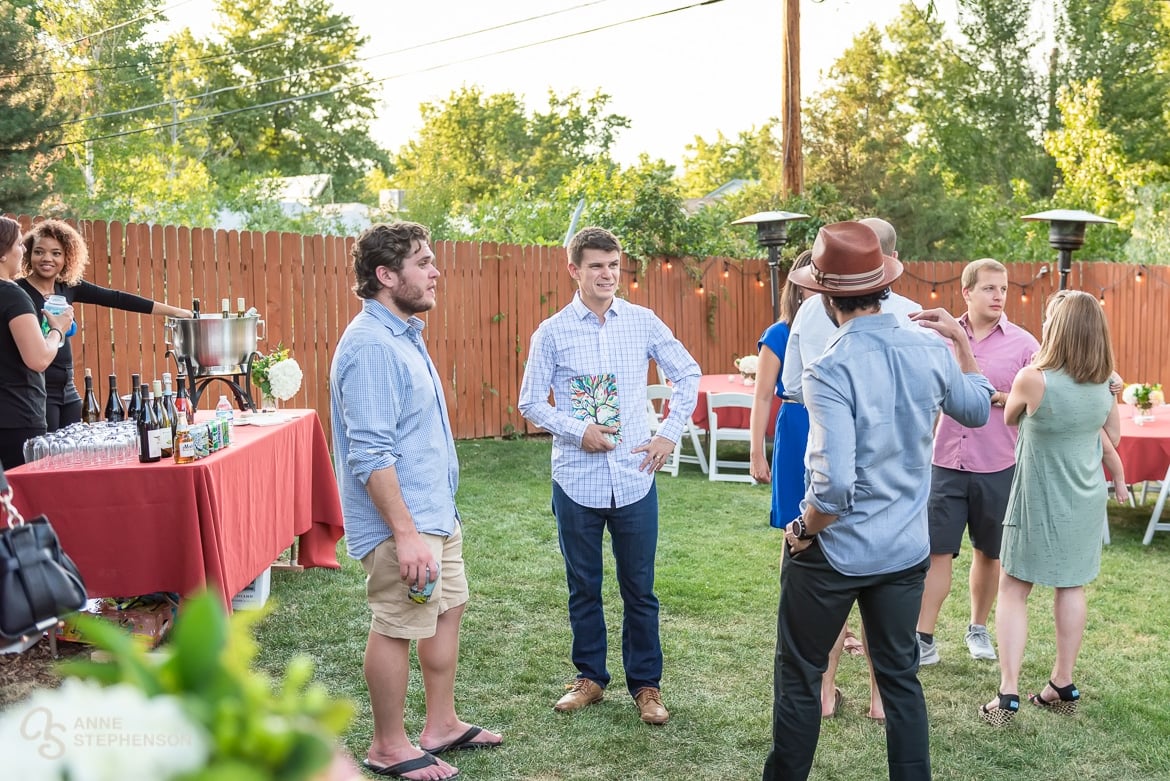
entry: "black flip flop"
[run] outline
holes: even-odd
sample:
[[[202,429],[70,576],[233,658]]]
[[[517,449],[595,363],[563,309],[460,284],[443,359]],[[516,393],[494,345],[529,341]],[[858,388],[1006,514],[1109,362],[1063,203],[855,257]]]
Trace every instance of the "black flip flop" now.
[[[387,766],[376,765],[367,758],[363,759],[361,763],[364,768],[375,775],[382,777],[405,778],[405,774],[428,767],[439,764],[436,758],[424,750],[423,756]],[[454,775],[449,776],[442,781],[449,781],[460,776],[457,770]]]
[[[475,742],[474,738],[485,730],[481,727],[472,725],[464,733],[454,740],[443,745],[432,748],[420,747],[423,751],[436,755],[446,752],[453,751],[478,750],[483,749],[493,749],[502,745],[502,740],[498,742]]]

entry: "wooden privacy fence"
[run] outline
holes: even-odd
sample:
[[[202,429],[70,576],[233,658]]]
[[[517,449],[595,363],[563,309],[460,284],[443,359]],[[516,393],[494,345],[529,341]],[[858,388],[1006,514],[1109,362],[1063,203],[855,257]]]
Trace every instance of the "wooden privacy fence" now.
[[[90,247],[89,281],[185,307],[199,297],[205,312],[216,312],[223,297],[257,307],[268,329],[259,350],[266,352],[283,342],[305,370],[303,388],[287,406],[315,408],[329,431],[328,371],[334,348],[347,323],[360,309],[349,264],[352,238],[82,221],[78,226]],[[464,242],[438,242],[434,247],[440,277],[437,307],[426,315],[425,340],[443,379],[455,438],[506,436],[531,432],[515,408],[531,333],[542,320],[566,304],[574,294],[564,248]],[[644,270],[632,260],[623,260],[623,287],[628,300],[654,309],[694,355],[705,373],[732,373],[734,357],[755,352],[758,338],[772,319],[767,263],[714,258],[695,262],[653,260]],[[1170,312],[1170,268],[1100,263],[1075,263],[1068,284],[1103,297],[1111,325],[1119,370],[1128,381],[1170,382],[1170,345],[1165,313]],[[77,308],[79,332],[73,339],[77,376],[90,367],[103,400],[107,374],[117,374],[122,391],[127,391],[131,372],[150,380],[176,368],[165,356],[163,320],[81,304]],[[1054,263],[1008,263],[1010,287],[1007,315],[1038,336],[1044,300],[1059,286]],[[964,309],[959,280],[963,262],[910,262],[894,289],[926,306],[944,306],[954,313]],[[210,409],[223,386],[212,382],[200,405]],[[1053,272],[1037,276],[1045,265]]]

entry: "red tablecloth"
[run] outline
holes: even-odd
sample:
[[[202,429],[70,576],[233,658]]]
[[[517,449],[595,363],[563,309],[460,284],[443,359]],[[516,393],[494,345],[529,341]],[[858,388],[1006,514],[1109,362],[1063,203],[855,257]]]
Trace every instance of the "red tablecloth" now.
[[[335,547],[343,532],[341,505],[324,433],[314,410],[282,410],[296,419],[275,426],[235,426],[233,446],[185,466],[169,461],[37,472],[30,464],[6,472],[16,503],[26,517],[47,514],[65,550],[78,565],[90,596],[125,596],[167,591],[187,594],[205,585],[216,585],[228,600],[261,573],[300,535],[299,564],[338,568]]]
[[[1132,483],[1163,480],[1170,465],[1170,406],[1162,406],[1154,409],[1155,419],[1140,426],[1133,422],[1134,408],[1124,404],[1120,406],[1121,430],[1121,439],[1117,449],[1124,466],[1126,482]]]
[[[719,374],[717,375],[703,375],[700,380],[698,399],[692,418],[695,424],[703,430],[708,428],[707,394],[711,392],[717,393],[728,392],[746,393],[750,395],[755,393],[755,385],[744,385],[743,378],[738,375]],[[720,426],[728,428],[750,428],[750,411],[746,409],[728,408],[719,413]],[[775,422],[782,401],[773,394],[772,405],[767,426],[765,436],[770,438],[775,429]]]

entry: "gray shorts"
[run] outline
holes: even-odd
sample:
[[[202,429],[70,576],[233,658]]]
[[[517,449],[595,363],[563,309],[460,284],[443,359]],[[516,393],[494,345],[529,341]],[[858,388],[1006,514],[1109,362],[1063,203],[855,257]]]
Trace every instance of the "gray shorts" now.
[[[1015,467],[992,473],[978,473],[933,466],[931,488],[928,503],[928,514],[931,555],[949,554],[958,557],[964,530],[968,530],[972,545],[988,558],[999,559],[1003,524]]]

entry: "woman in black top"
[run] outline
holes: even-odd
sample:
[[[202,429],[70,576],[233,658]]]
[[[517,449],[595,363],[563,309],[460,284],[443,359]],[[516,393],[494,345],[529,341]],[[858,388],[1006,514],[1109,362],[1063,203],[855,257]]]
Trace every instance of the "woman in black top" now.
[[[82,279],[88,260],[87,248],[80,234],[67,223],[57,220],[47,220],[36,224],[24,239],[24,277],[18,281],[39,311],[43,309],[45,297],[56,294],[64,296],[69,303],[87,303],[134,312],[181,318],[190,318],[192,312],[135,295],[98,286]],[[67,339],[50,366],[45,370],[46,410],[47,431],[53,431],[81,420],[82,400],[73,380],[73,358],[70,343]]]
[[[50,328],[43,336],[32,301],[12,280],[19,271],[24,251],[19,223],[6,217],[0,217],[0,280],[0,463],[5,470],[24,463],[23,444],[26,439],[45,433],[45,391],[42,373],[55,357],[73,320],[71,307],[62,315],[44,314]]]

